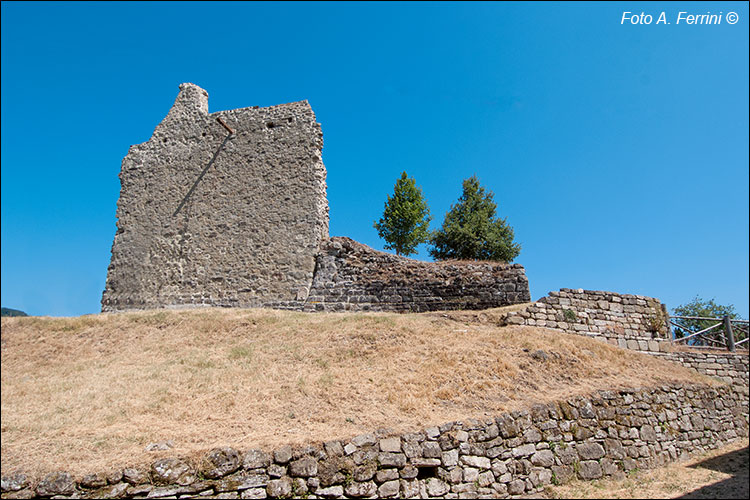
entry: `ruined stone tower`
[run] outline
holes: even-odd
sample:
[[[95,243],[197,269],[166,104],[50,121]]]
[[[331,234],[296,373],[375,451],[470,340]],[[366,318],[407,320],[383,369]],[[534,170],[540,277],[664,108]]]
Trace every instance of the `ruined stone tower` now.
[[[328,235],[328,207],[326,195],[326,171],[321,158],[322,131],[307,100],[263,108],[255,107],[208,113],[208,92],[193,84],[185,83],[166,117],[146,143],[132,146],[121,164],[121,191],[117,212],[117,227],[101,310],[106,311],[199,305],[250,307],[277,301],[305,301],[311,284],[319,245]]]
[[[103,312],[188,306],[269,307],[310,311],[388,311],[411,312],[456,309],[482,309],[530,301],[528,282],[522,265],[491,262],[423,262],[380,252],[346,238],[329,238],[325,167],[321,159],[322,132],[307,101],[262,108],[254,107],[208,114],[208,93],[194,84],[182,84],[174,105],[146,143],[132,146],[122,163],[120,197],[117,210],[118,223],[102,303]]]

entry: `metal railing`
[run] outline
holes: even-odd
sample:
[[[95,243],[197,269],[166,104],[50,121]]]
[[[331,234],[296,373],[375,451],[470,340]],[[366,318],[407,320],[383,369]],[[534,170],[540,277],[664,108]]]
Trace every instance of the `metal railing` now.
[[[748,349],[748,332],[749,324],[748,320],[733,319],[727,316],[721,318],[682,316],[669,316],[668,320],[670,327],[689,334],[681,337],[674,335],[673,342],[680,343],[694,347],[702,347],[725,348],[734,353],[737,348]],[[714,323],[702,328],[708,322]],[[701,330],[693,331],[697,328]]]

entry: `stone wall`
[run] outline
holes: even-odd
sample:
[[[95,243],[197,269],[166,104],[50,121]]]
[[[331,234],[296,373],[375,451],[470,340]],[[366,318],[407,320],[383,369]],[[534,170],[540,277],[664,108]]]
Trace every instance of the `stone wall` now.
[[[747,353],[715,352],[716,351],[702,352],[697,350],[692,352],[678,351],[670,352],[650,353],[667,360],[679,363],[705,375],[719,378],[732,385],[739,391],[747,395],[750,388],[750,360]]]
[[[324,242],[317,258],[315,274],[309,296],[303,308],[308,311],[384,311],[415,312],[438,310],[483,309],[530,301],[529,285],[523,266],[516,264],[465,261],[457,262],[423,262],[378,251],[347,238],[336,237]]]
[[[545,327],[595,337],[624,348],[643,351],[659,351],[665,348],[664,342],[671,345],[667,323],[667,309],[657,298],[601,291],[577,290],[564,288],[557,292],[551,292],[523,310],[507,313],[500,321],[501,325],[521,325]]]
[[[685,346],[677,347],[673,344],[667,322],[667,309],[659,300],[649,297],[597,291],[562,289],[530,304],[527,308],[502,315],[499,320],[500,325],[520,325],[544,327],[593,337],[623,348],[653,354],[694,369],[699,373],[719,378],[734,385],[746,394],[750,385],[748,354],[744,352],[735,353],[715,351],[688,350]]]
[[[101,310],[106,311],[197,305],[211,305],[244,307],[261,305],[271,300],[305,300],[310,285],[320,242],[328,236],[328,208],[326,194],[326,171],[321,158],[322,131],[307,100],[264,108],[252,107],[208,114],[208,92],[192,84],[182,84],[173,106],[146,143],[132,146],[122,163],[117,227]],[[235,133],[230,133],[218,120],[222,119]]]
[[[491,263],[426,263],[378,252],[346,238],[328,238],[328,207],[326,195],[326,170],[321,157],[322,131],[307,100],[264,108],[252,107],[208,114],[208,93],[194,84],[182,84],[174,105],[146,143],[132,146],[122,163],[117,227],[102,303],[102,312],[185,306],[266,307],[313,311],[365,310],[378,311],[423,311],[439,309],[479,309],[530,301],[528,283],[522,266]]]
[[[628,470],[653,468],[716,447],[748,434],[746,397],[726,386],[688,385],[597,392],[592,397],[576,397],[501,415],[493,419],[453,422],[398,436],[384,431],[303,447],[285,446],[272,451],[222,448],[212,450],[197,464],[178,458],[163,458],[152,463],[149,469],[127,469],[93,474],[75,479],[63,472],[52,473],[36,482],[20,474],[2,477],[2,498],[59,497],[55,498],[286,498],[290,497],[323,498],[399,497],[408,498],[504,498],[541,490],[547,484],[565,482],[575,477],[586,480],[610,476],[620,477]]]

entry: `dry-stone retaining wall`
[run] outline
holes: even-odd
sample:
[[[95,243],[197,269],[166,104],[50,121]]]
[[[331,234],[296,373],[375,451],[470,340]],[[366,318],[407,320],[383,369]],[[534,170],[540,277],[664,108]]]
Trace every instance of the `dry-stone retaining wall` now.
[[[499,321],[501,325],[521,325],[545,327],[597,338],[619,347],[649,353],[694,369],[699,373],[720,378],[734,385],[746,394],[750,386],[748,353],[739,353],[704,351],[675,351],[667,321],[667,309],[660,301],[654,298],[636,295],[618,294],[611,292],[565,289],[558,292],[553,292],[524,309],[503,314]]]
[[[601,291],[577,290],[564,288],[557,292],[552,292],[523,310],[507,313],[501,320],[502,325],[517,325],[538,326],[591,336],[605,340],[614,345],[634,350],[658,352],[664,348],[664,342],[670,343],[666,307],[657,299],[649,297]]]
[[[347,238],[336,237],[325,241],[317,258],[315,275],[305,309],[309,311],[392,311],[415,312],[436,310],[483,309],[530,301],[529,285],[523,266],[516,264],[466,261],[427,263],[378,251]]]
[[[393,435],[385,431],[299,448],[287,446],[272,451],[219,448],[208,453],[198,465],[175,457],[156,460],[147,470],[127,469],[75,478],[63,472],[55,472],[35,482],[20,474],[2,477],[2,498],[52,497],[59,498],[377,498],[507,498],[540,490],[545,485],[577,477],[585,480],[622,475],[629,470],[655,467],[718,446],[748,434],[746,397],[726,386],[687,385],[599,392],[590,397],[578,397],[508,413],[493,419],[453,422],[410,434]]]
[[[700,373],[719,378],[735,386],[737,390],[747,395],[750,388],[750,366],[748,353],[712,352],[692,352],[676,351],[667,353],[649,353],[670,361],[676,362],[693,369]]]

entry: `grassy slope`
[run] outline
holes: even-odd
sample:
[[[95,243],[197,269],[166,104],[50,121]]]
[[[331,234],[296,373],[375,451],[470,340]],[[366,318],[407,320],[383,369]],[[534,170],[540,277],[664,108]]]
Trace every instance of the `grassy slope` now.
[[[479,318],[472,315],[431,313],[421,314],[311,314],[261,310],[202,309],[94,315],[75,318],[2,318],[2,473],[20,469],[33,475],[60,468],[77,474],[145,463],[163,455],[191,456],[215,446],[230,445],[241,449],[342,438],[382,428],[404,431],[455,420],[493,416],[507,410],[600,389],[643,386],[677,380],[708,381],[681,367],[580,336],[527,327],[494,327],[491,312]],[[146,443],[174,440],[175,448],[166,452],[144,452]],[[540,348],[548,352],[549,360],[541,362],[530,355]]]

